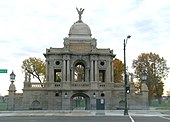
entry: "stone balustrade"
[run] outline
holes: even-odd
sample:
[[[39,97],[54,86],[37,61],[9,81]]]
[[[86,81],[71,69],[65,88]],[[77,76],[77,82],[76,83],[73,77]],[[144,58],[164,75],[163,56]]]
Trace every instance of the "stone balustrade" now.
[[[114,87],[124,87],[124,83],[114,83]]]
[[[31,83],[31,88],[43,88],[44,87],[44,83]]]
[[[93,82],[94,83],[86,82],[56,82],[40,83],[35,83],[27,82],[29,83],[24,83],[24,89],[55,89],[59,90],[66,89],[71,90],[69,89],[74,90],[86,90],[93,89],[97,90],[100,89],[104,89],[108,88],[109,89],[113,89],[114,85],[113,83],[109,83]]]
[[[91,87],[90,83],[86,82],[74,82],[70,83],[70,88],[73,90],[83,90],[90,89],[90,85]]]

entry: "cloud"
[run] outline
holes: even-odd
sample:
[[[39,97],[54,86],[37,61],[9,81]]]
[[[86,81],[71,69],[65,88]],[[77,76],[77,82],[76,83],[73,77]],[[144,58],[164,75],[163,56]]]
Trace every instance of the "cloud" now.
[[[43,54],[46,48],[55,47],[63,47],[63,38],[68,36],[69,30],[71,26],[74,22],[78,20],[78,15],[75,7],[81,8],[85,8],[82,18],[84,23],[88,24],[91,29],[92,33],[92,37],[97,38],[97,46],[100,48],[109,48],[113,49],[119,59],[123,60],[123,40],[129,35],[133,36],[128,40],[127,47],[127,63],[130,68],[133,59],[137,58],[138,55],[143,52],[154,52],[159,54],[169,61],[167,62],[170,66],[170,57],[167,51],[169,49],[170,41],[169,42],[170,36],[170,1],[168,0],[161,1],[149,0],[112,0],[102,1],[96,0],[90,1],[90,3],[85,0],[31,0],[27,1],[19,0],[7,0],[5,1],[0,1],[0,50],[1,54],[0,61],[1,67],[4,66],[11,70],[16,69],[17,74],[20,75],[22,61],[27,58],[33,56],[44,58]],[[21,78],[19,83],[23,82]],[[3,80],[7,80],[7,78]]]

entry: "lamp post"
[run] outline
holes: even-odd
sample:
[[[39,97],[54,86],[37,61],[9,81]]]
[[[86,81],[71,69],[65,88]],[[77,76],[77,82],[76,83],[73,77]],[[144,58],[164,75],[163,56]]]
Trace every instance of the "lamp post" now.
[[[147,70],[143,70],[141,76],[142,84],[141,91],[142,97],[143,95],[145,99],[146,97],[145,102],[142,102],[146,105],[144,106],[147,110],[148,108],[148,101],[149,103],[148,98],[148,88],[146,84],[146,82],[148,78]]]
[[[146,82],[147,78],[147,73],[145,69],[142,73],[141,78],[142,81],[145,82]]]
[[[8,106],[7,106],[9,110],[15,110],[15,95],[16,89],[14,84],[15,78],[16,75],[15,75],[13,71],[12,72],[10,75],[10,79],[11,83],[8,91],[9,91],[9,97],[8,102]]]
[[[16,80],[15,79],[16,76],[12,70],[12,73],[10,75],[10,79],[12,83]]]
[[[129,87],[127,83],[127,79],[126,68],[126,48],[127,40],[132,36],[128,35],[126,39],[124,39],[124,86],[125,98],[125,102],[124,115],[128,115],[128,110],[127,97],[127,90],[125,90]]]

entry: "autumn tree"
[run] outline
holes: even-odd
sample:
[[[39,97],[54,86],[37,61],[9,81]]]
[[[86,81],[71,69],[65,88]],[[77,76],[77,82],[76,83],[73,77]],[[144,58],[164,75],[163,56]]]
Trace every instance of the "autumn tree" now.
[[[140,54],[136,60],[133,60],[132,66],[135,70],[135,75],[139,78],[140,78],[143,72],[143,70],[146,70],[147,72],[147,81],[146,83],[148,87],[149,91],[148,95],[149,99],[149,104],[151,103],[151,99],[156,98],[160,101],[158,102],[161,103],[161,98],[163,94],[163,87],[164,85],[163,80],[168,76],[169,68],[167,66],[166,61],[162,56],[162,58],[157,54],[153,53],[149,52],[151,53],[144,53]],[[139,82],[141,82],[140,79]]]
[[[43,83],[41,82],[45,81],[45,62],[39,58],[34,57],[30,57],[30,58],[24,60],[21,67],[24,73],[25,72],[30,73],[33,77],[37,78],[40,83]]]
[[[121,60],[120,60],[116,58],[115,57],[114,64],[114,81],[115,83],[119,83],[123,81],[123,75],[124,69],[124,65]]]

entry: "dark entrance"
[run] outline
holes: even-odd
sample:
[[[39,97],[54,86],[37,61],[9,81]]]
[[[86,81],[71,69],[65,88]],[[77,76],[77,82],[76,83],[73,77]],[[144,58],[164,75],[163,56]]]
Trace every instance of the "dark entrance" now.
[[[81,93],[78,93],[74,94],[71,98],[71,105],[73,110],[89,110],[90,108],[89,109],[90,105],[90,100],[89,96],[85,95],[87,94]]]
[[[96,110],[105,110],[105,99],[96,99]]]

